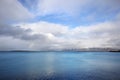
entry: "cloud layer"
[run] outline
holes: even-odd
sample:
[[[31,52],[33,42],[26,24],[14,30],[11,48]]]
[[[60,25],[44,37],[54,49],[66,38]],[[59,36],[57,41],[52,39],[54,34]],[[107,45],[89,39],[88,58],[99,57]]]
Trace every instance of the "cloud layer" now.
[[[119,21],[115,21],[113,22],[106,22],[93,25],[89,26],[78,26],[75,28],[69,28],[69,26],[65,26],[63,25],[57,24],[46,22],[31,23],[17,24],[20,26],[24,29],[26,30],[30,29],[31,31],[32,29],[31,34],[35,35],[35,34],[40,36],[37,37],[43,36],[45,36],[44,37],[33,39],[31,43],[30,39],[27,39],[28,42],[30,42],[29,47],[30,48],[34,50],[51,50],[58,49],[56,50],[67,49],[74,49],[87,48],[96,47],[105,48],[109,47],[114,48],[120,48],[120,43],[119,45],[120,39],[119,33],[120,35],[119,29],[120,31],[119,25],[120,25]],[[21,40],[25,40],[24,38]]]

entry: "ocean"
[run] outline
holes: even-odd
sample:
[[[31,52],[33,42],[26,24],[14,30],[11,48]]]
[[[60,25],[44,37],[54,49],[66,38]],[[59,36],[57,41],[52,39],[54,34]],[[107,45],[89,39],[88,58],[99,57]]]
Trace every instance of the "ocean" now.
[[[64,52],[0,52],[0,80],[120,80],[120,52],[66,52],[62,51]]]

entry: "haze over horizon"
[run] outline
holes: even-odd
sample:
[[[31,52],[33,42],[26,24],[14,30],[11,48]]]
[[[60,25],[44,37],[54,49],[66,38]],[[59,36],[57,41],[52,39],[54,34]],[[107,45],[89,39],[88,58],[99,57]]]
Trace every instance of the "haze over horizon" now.
[[[59,50],[63,49],[67,49],[78,48],[76,49],[83,48],[90,48],[94,47],[99,48],[107,48],[107,47],[120,49],[120,0],[103,0],[105,1],[99,0],[0,0],[0,51],[5,50],[48,50],[55,49]]]

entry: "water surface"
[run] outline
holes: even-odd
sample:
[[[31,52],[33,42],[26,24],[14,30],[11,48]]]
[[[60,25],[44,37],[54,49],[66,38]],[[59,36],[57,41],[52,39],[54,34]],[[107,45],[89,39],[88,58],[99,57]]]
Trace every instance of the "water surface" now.
[[[0,52],[0,80],[120,80],[120,54],[118,51],[117,53],[113,52]]]

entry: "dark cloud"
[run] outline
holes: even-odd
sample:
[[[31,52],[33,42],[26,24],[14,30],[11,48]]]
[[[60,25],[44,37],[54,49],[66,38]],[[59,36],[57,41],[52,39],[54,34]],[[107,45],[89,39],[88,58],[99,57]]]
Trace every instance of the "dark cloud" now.
[[[0,51],[5,51],[18,50],[29,50],[29,45],[30,45],[29,41],[18,39],[6,36],[2,36],[1,38],[0,36]]]
[[[9,36],[7,37],[11,36],[11,37],[20,39],[25,40],[34,40],[38,39],[43,38],[42,35],[34,34],[32,34],[31,35],[32,31],[31,29],[26,29],[22,28],[19,26],[14,26],[4,25],[0,25],[0,36]]]

